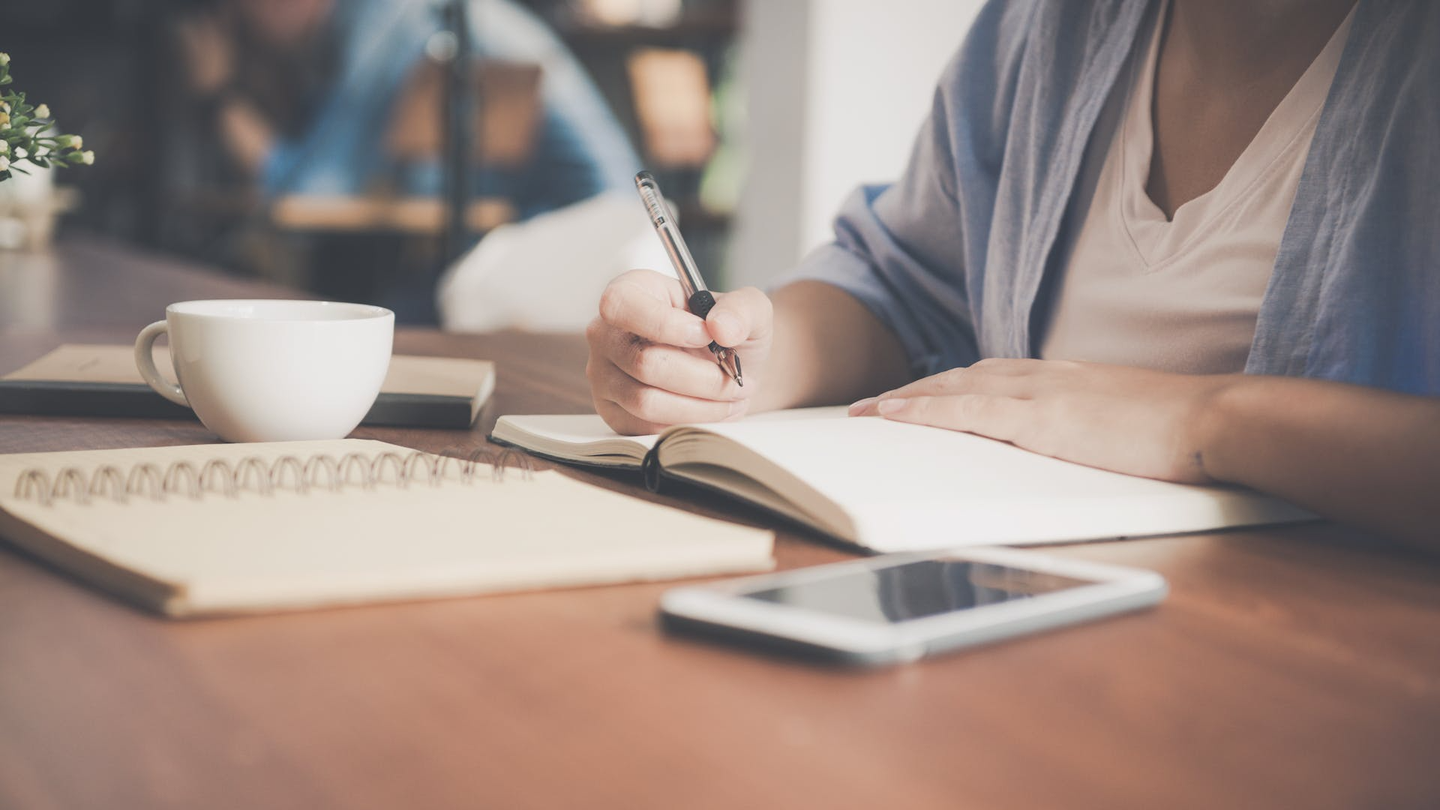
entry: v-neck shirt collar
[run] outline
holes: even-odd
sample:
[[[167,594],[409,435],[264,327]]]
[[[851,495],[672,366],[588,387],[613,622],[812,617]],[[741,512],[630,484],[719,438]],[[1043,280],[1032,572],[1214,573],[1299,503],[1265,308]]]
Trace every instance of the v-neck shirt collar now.
[[[1307,149],[1340,61],[1354,13],[1353,8],[1317,56],[1269,116],[1261,128],[1215,187],[1178,207],[1169,221],[1146,191],[1153,154],[1153,100],[1159,48],[1169,10],[1168,2],[1153,25],[1145,58],[1135,64],[1140,76],[1132,76],[1132,88],[1118,135],[1122,168],[1120,174],[1121,215],[1127,232],[1142,260],[1153,270],[1210,233],[1222,216],[1264,186],[1271,173],[1286,163],[1286,158]]]

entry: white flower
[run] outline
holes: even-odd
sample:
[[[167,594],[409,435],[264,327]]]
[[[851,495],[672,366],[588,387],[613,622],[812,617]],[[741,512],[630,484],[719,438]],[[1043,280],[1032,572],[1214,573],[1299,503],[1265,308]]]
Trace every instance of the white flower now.
[[[58,145],[62,148],[67,148],[80,149],[83,145],[83,140],[82,136],[76,135],[70,135],[58,139]]]
[[[9,113],[11,108],[9,104],[0,100],[0,112]]]
[[[34,117],[38,119],[48,119],[52,116],[48,105],[42,103],[35,108]]]
[[[81,163],[85,165],[93,165],[95,159],[94,152],[90,150],[87,150],[82,153]]]
[[[14,151],[14,156],[18,159],[23,159],[29,156],[27,152],[23,147],[16,147]]]
[[[9,159],[3,156],[0,156],[0,172],[6,171],[9,169],[10,163]]]
[[[0,52],[0,66],[4,66],[9,64],[10,60],[10,56],[6,53]]]
[[[3,140],[0,140],[0,155],[6,154],[9,150],[9,143]]]

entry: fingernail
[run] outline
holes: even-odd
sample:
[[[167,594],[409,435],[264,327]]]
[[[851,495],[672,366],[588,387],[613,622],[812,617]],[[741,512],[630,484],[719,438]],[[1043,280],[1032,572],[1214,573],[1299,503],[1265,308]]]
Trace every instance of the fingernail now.
[[[748,404],[746,400],[737,400],[731,402],[728,410],[727,419],[734,419],[739,417],[744,414],[747,408]]]
[[[880,401],[877,407],[878,412],[883,415],[894,413],[904,408],[909,401],[903,398],[891,398]]]
[[[703,346],[707,345],[711,342],[711,338],[702,321],[697,320],[692,322],[688,330],[687,340],[690,345],[697,346]]]
[[[710,334],[714,334],[717,332],[727,335],[727,338],[739,329],[733,316],[722,312],[713,314],[708,320],[712,328]],[[737,340],[721,341],[729,346],[729,343],[738,342]]]
[[[876,401],[877,397],[869,397],[857,401],[850,405],[848,411],[848,415],[853,416],[859,415],[863,413]]]

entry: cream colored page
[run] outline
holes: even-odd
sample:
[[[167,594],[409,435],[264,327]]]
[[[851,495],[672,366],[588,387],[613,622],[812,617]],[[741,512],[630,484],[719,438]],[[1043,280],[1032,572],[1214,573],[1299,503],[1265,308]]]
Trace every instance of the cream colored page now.
[[[623,436],[610,429],[598,415],[590,414],[566,415],[547,414],[543,415],[506,415],[499,418],[496,433],[501,436],[510,436],[499,428],[503,425],[509,425],[527,434],[543,439],[548,445],[579,451],[586,447],[604,443],[608,445],[620,444],[633,447],[638,456],[654,445],[658,435]]]
[[[5,380],[40,380],[143,384],[143,380],[136,368],[132,346],[124,346],[79,344],[65,344],[27,365],[4,376]],[[164,346],[155,347],[155,356],[158,367],[167,371],[171,368],[168,351]]]
[[[54,474],[67,465],[90,471],[105,463],[123,470],[143,461],[162,467],[181,459],[196,465],[217,457],[235,461],[250,454],[270,461],[288,454],[301,459],[319,451],[338,457],[347,452],[409,454],[407,449],[354,440],[335,442],[208,446],[0,457],[0,504],[7,512],[98,556],[186,588],[198,610],[303,604],[677,576],[768,567],[771,534],[697,516],[573,481],[555,472],[536,473],[527,480],[511,469],[502,484],[483,473],[462,484],[454,464],[448,481],[437,488],[418,481],[403,489],[386,481],[367,491],[351,485],[337,494],[321,488],[302,495],[284,488],[268,496],[245,491],[233,498],[211,493],[198,500],[172,494],[162,502],[132,497],[124,505],[101,497],[84,506],[63,498],[48,506],[14,497],[14,480],[23,468],[41,465]]]
[[[471,398],[493,386],[494,364],[488,361],[459,358],[395,355],[392,359],[382,391],[386,393],[403,393],[437,395]],[[66,344],[3,378],[9,380],[54,380],[90,382],[143,384],[130,346],[79,344]],[[168,350],[163,345],[154,349],[156,364],[163,374],[173,377]]]
[[[840,418],[791,424],[752,421],[704,426],[706,431],[731,438],[779,466],[846,512],[854,524],[851,539],[881,550],[919,549],[982,543],[1022,543],[1192,531],[1235,525],[1305,519],[1313,516],[1283,502],[1244,490],[1189,486],[1118,474],[1053,459],[973,435],[873,418]],[[711,444],[700,454],[732,467]]]
[[[469,398],[494,388],[495,365],[489,361],[460,358],[397,355],[392,358],[382,392],[453,396]]]
[[[610,429],[599,415],[592,414],[575,414],[571,415],[508,415],[500,417],[500,422],[509,424],[531,435],[539,437],[556,448],[565,448],[577,452],[588,446],[598,447],[605,444],[622,443],[632,446],[637,450],[637,456],[654,446],[660,434],[624,436]],[[831,419],[845,416],[846,407],[824,407],[765,412],[745,418],[742,423],[763,422],[786,422],[802,420]]]

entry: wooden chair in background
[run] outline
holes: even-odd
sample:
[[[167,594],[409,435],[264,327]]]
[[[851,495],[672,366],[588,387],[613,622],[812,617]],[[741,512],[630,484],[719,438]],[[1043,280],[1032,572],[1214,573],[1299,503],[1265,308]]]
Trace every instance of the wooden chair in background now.
[[[477,136],[472,158],[476,166],[503,168],[521,166],[532,157],[541,119],[540,85],[542,69],[536,64],[483,60],[474,65],[474,82],[479,98],[472,130]],[[286,195],[272,204],[270,218],[279,229],[302,231],[383,231],[419,235],[440,234],[444,224],[444,203],[440,197],[379,193],[361,196]],[[396,103],[386,137],[387,154],[399,163],[439,160],[443,144],[442,115],[444,66],[427,61],[414,69]],[[466,217],[468,228],[480,234],[514,218],[514,208],[507,199],[483,198],[471,201]]]

